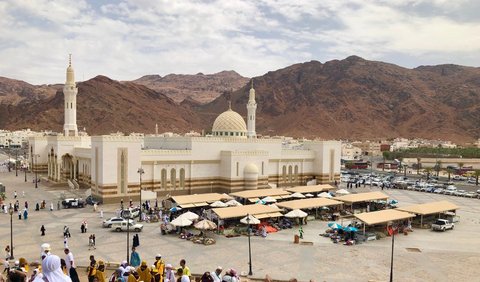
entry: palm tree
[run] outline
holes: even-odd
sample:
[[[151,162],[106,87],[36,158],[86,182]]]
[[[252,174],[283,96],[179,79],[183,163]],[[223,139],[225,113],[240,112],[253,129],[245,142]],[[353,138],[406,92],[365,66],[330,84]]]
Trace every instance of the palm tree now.
[[[447,168],[446,171],[448,174],[448,181],[452,180],[451,179],[451,174],[454,173],[454,169],[450,168]]]
[[[439,175],[439,173],[442,167],[442,163],[439,159],[436,163],[435,168],[437,178]]]
[[[427,180],[429,180],[431,172],[432,172],[432,168],[428,167],[424,169],[426,170],[425,171],[427,175]]]
[[[479,182],[480,173],[480,169],[476,169],[475,171],[474,169],[474,175],[476,180],[476,184],[474,185],[478,186]]]

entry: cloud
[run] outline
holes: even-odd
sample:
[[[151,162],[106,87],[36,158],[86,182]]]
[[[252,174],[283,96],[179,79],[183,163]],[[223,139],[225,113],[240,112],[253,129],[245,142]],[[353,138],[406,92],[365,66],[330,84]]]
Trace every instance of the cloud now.
[[[380,1],[342,0],[261,0],[227,1],[222,0],[188,1],[147,0],[91,1],[41,0],[37,1],[7,0],[0,3],[0,55],[2,59],[0,75],[25,80],[32,83],[62,83],[69,52],[73,54],[77,80],[83,80],[101,74],[120,80],[131,80],[146,74],[191,73],[209,73],[232,69],[246,76],[255,76],[296,63],[311,60],[341,59],[353,54],[370,59],[383,60],[409,67],[423,64],[449,62],[479,66],[480,60],[476,55],[480,49],[480,17],[471,10],[479,6],[475,1],[417,0],[386,0]]]

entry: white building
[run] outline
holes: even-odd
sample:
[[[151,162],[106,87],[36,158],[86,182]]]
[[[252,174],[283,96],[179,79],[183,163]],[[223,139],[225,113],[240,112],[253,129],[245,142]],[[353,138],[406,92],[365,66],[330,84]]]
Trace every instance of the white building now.
[[[337,141],[305,141],[293,148],[282,145],[282,139],[273,139],[257,138],[255,126],[256,109],[255,92],[252,85],[247,106],[248,112],[248,128],[243,118],[230,108],[217,117],[212,127],[212,136],[177,136],[173,135],[133,136],[110,135],[102,136],[79,136],[76,124],[76,89],[71,61],[67,70],[67,81],[64,89],[65,97],[65,115],[64,136],[34,137],[30,138],[31,153],[30,160],[33,164],[33,169],[47,174],[50,181],[63,182],[70,180],[83,186],[92,188],[92,193],[107,202],[117,201],[122,198],[133,199],[139,197],[140,183],[139,167],[143,169],[141,188],[145,190],[156,191],[158,195],[176,195],[209,192],[229,192],[251,189],[268,188],[270,183],[280,187],[305,185],[308,180],[316,179],[316,183],[329,183],[340,179],[340,163],[341,143]]]

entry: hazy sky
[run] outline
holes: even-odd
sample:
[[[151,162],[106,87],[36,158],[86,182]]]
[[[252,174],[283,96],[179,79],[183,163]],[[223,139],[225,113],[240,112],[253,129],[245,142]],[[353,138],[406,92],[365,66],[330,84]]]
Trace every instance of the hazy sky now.
[[[0,76],[19,79],[35,84],[64,82],[69,52],[73,54],[73,61],[77,80],[85,80],[100,74],[119,80],[131,80],[147,74],[189,73],[212,73],[224,70],[234,70],[245,76],[256,76],[296,63],[314,60],[323,62],[334,59],[342,59],[350,55],[357,55],[366,59],[386,61],[406,67],[447,63],[480,66],[480,0],[385,0],[381,1],[353,0],[255,0],[248,1],[222,0],[191,1],[129,0],[66,1],[62,0],[1,0],[0,5]]]

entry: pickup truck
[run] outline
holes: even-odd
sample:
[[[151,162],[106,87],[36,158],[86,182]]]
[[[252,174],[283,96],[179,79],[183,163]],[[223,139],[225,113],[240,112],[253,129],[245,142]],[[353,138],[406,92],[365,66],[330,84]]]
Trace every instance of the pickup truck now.
[[[69,198],[62,201],[62,204],[64,208],[82,208],[85,206],[85,202],[81,199],[73,198]]]
[[[445,219],[437,219],[432,225],[432,230],[437,231],[445,231],[448,229],[454,229],[454,223],[452,223]]]
[[[142,231],[143,227],[143,225],[131,222],[128,223],[129,225],[127,228],[127,222],[126,221],[124,222],[116,223],[112,224],[112,230],[118,232],[125,231],[134,232],[138,232]]]

